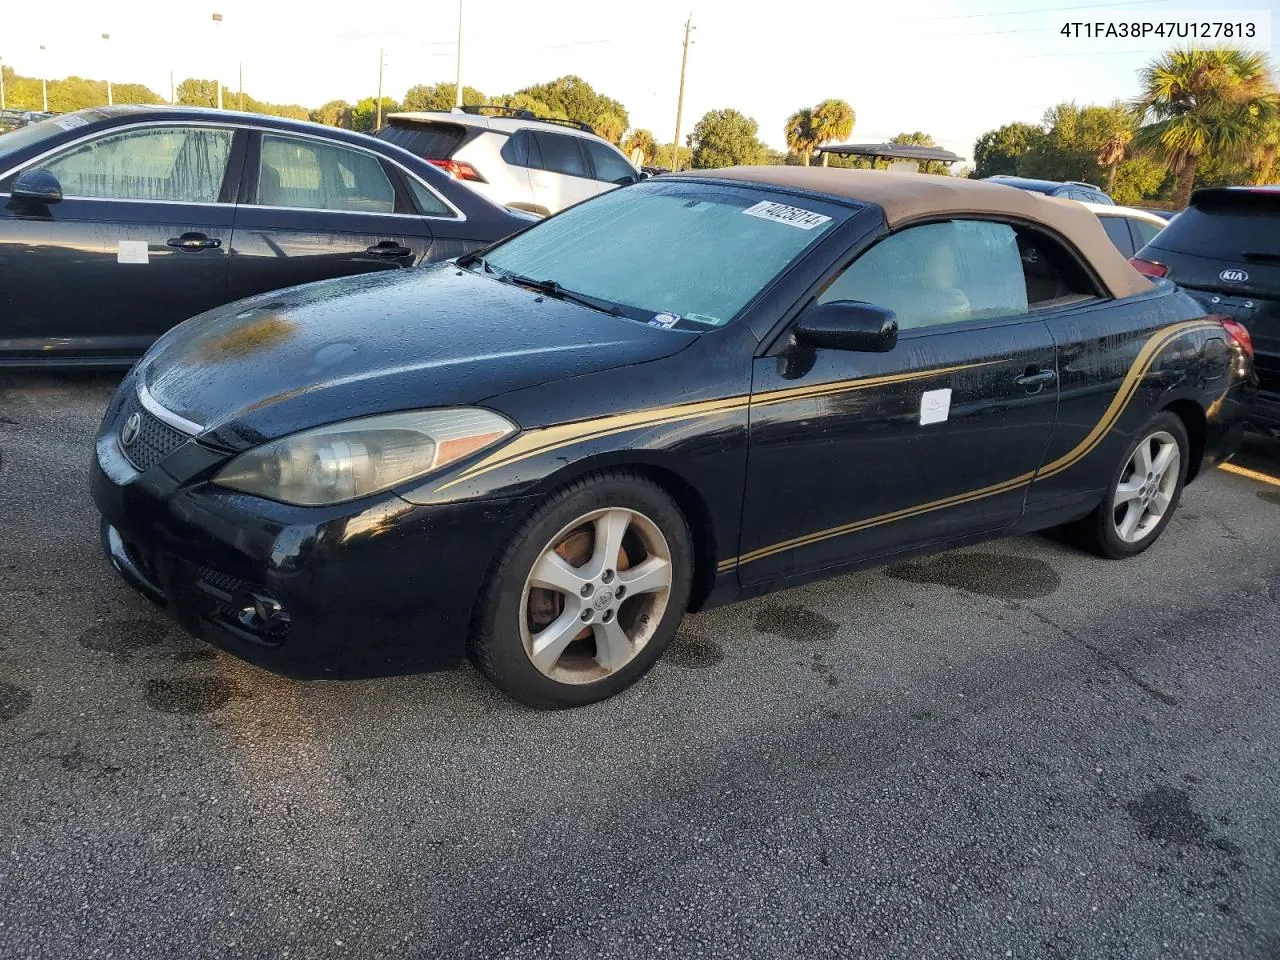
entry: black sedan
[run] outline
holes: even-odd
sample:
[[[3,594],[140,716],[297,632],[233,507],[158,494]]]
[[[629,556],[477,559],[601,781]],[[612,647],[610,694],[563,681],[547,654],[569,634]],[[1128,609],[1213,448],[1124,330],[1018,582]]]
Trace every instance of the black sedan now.
[[[1100,554],[1122,558],[1146,550],[1167,526],[1186,482],[1235,450],[1255,384],[1247,336],[1165,281],[1152,285],[1122,258],[1088,210],[1004,187],[950,178],[817,168],[757,167],[659,177],[582,203],[484,252],[409,273],[327,282],[248,300],[186,323],[162,338],[122,384],[98,436],[92,485],[108,557],[125,579],[199,636],[256,663],[300,677],[337,677],[454,666],[466,654],[512,696],[538,706],[582,705],[627,688],[661,656],[685,612],[974,539],[1068,523]]]
[[[532,218],[492,204],[417,157],[374,138],[319,125],[265,116],[183,108],[120,106],[61,115],[0,136],[0,366],[113,366],[130,364],[164,331],[196,313],[249,295],[316,280],[417,265],[456,256],[522,229]]]

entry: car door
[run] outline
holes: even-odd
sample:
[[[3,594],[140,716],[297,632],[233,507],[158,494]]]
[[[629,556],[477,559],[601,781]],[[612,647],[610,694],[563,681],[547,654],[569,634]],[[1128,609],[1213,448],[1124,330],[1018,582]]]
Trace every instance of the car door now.
[[[20,174],[40,168],[52,174],[61,185],[62,200],[43,206],[12,200],[0,217],[0,285],[5,309],[0,320],[0,351],[13,356],[79,362],[106,362],[134,358],[166,330],[185,319],[230,299],[227,268],[244,137],[226,125],[177,122],[117,127],[37,159],[9,177],[0,188],[7,191]]]
[[[605,186],[592,178],[588,159],[581,145],[583,138],[539,130],[532,132],[540,154],[541,168],[529,171],[536,203],[554,213],[603,191]]]
[[[1021,517],[1026,488],[1049,443],[1057,412],[1055,344],[1044,322],[1030,314],[1024,258],[1035,255],[1012,225],[978,220],[951,220],[908,227],[867,249],[823,288],[816,301],[850,300],[873,303],[895,310],[900,329],[897,346],[884,354],[786,347],[755,360],[750,419],[750,447],[739,574],[745,584],[887,555],[910,547],[1006,527]]]
[[[376,153],[341,142],[290,132],[258,131],[248,147],[245,176],[235,219],[235,242],[230,261],[230,286],[236,298],[312,281],[421,264],[430,258],[433,236],[430,220],[418,215],[392,164]]]

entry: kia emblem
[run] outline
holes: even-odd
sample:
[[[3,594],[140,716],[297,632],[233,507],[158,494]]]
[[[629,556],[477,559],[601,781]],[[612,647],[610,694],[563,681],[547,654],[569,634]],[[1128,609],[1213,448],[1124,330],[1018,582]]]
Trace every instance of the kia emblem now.
[[[1242,283],[1247,281],[1249,277],[1247,272],[1238,268],[1230,268],[1220,272],[1219,277],[1222,281],[1230,283]]]
[[[120,439],[122,446],[127,447],[131,446],[137,439],[141,430],[141,418],[139,413],[135,411],[127,419],[121,429],[120,434]]]

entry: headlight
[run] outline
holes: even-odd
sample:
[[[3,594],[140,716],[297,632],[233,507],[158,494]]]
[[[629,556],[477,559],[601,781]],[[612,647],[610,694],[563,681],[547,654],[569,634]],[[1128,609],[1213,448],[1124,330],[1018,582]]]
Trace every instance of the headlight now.
[[[457,460],[498,442],[518,429],[510,421],[488,410],[460,408],[399,413],[368,417],[308,430],[262,445],[235,458],[212,479],[215,484],[294,505],[316,506],[338,503],[382,491],[440,469]]]

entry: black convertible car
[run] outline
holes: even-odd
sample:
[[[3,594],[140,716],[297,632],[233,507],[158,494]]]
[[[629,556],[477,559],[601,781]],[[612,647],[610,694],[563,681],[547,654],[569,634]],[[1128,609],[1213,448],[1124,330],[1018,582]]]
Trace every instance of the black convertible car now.
[[[122,106],[85,110],[48,119],[0,136],[0,366],[128,366],[166,329],[197,313],[252,294],[321,279],[412,266],[456,256],[521,229],[535,218],[492,204],[417,157],[372,137],[314,124],[258,115],[184,108]]]
[[[659,658],[686,611],[977,539],[1070,522],[1099,553],[1120,558],[1146,550],[1166,527],[1186,482],[1235,450],[1255,384],[1247,335],[1165,281],[1150,283],[1125,261],[1086,208],[1000,185],[942,177],[814,168],[752,167],[665,176],[597,196],[480,253],[421,270],[321,283],[245,301],[191,320],[160,339],[121,386],[98,436],[93,482],[108,557],[124,577],[196,634],[251,661],[301,677],[334,677],[453,666],[466,652],[510,695],[539,706],[582,705],[625,689]]]

